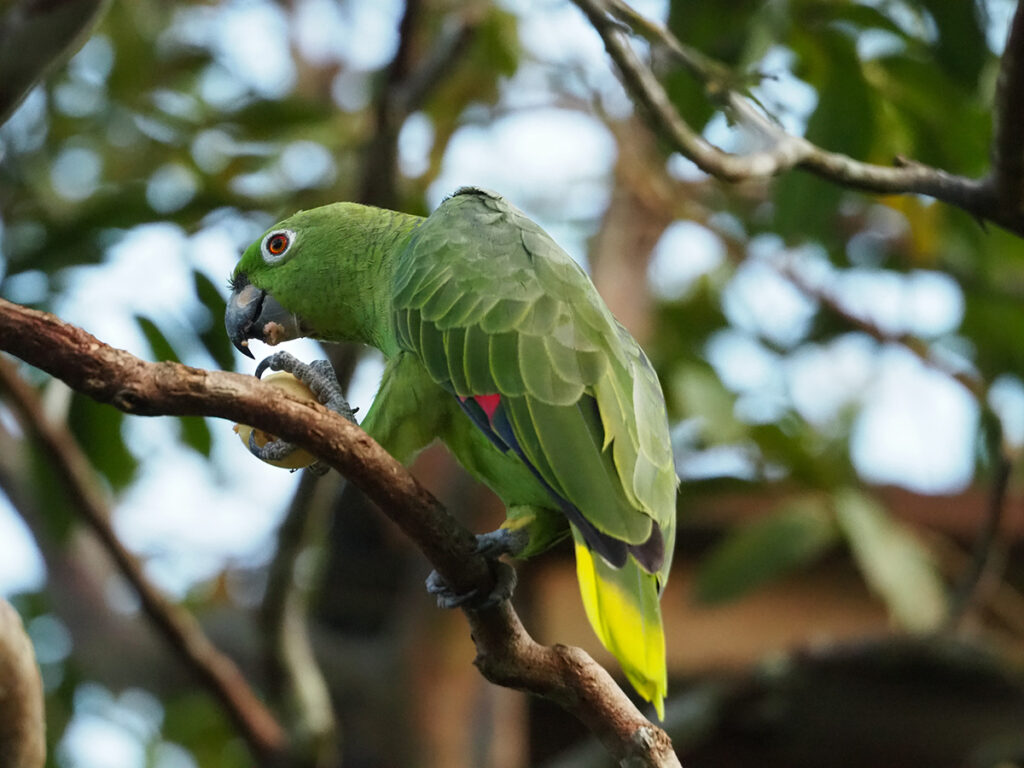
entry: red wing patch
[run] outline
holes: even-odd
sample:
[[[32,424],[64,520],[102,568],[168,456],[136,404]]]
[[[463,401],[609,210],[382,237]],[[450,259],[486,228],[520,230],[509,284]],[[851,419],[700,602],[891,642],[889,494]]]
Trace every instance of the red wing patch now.
[[[489,423],[493,423],[494,415],[501,403],[501,395],[497,393],[492,394],[480,395],[467,397],[459,396],[458,399],[463,403],[471,399],[477,404],[487,417]]]
[[[496,394],[480,395],[472,397],[485,413],[489,421],[493,421],[494,414],[500,404],[501,400],[500,394]]]

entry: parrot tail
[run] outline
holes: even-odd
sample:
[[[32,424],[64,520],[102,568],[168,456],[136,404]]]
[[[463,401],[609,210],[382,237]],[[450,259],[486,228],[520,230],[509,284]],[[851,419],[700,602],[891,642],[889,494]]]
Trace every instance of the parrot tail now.
[[[645,571],[632,556],[618,569],[592,553],[574,525],[573,529],[578,580],[587,617],[604,646],[617,658],[627,678],[642,697],[653,704],[660,720],[664,719],[664,699],[667,692],[667,677],[664,636],[659,601],[659,593],[656,576]]]

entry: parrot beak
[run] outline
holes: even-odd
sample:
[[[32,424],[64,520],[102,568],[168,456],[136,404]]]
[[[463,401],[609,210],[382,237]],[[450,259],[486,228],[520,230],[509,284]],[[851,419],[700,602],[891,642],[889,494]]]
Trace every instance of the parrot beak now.
[[[244,355],[255,358],[248,346],[248,340],[254,338],[272,345],[306,335],[300,317],[289,312],[270,294],[251,284],[244,273],[240,273],[232,280],[232,293],[228,300],[225,315],[225,327],[232,344]]]

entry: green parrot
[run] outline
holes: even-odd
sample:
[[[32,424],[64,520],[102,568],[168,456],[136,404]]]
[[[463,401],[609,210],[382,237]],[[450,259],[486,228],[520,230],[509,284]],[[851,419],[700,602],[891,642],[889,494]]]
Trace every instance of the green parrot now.
[[[438,437],[473,476],[493,489],[507,507],[501,547],[517,557],[529,557],[571,534],[575,548],[578,579],[586,614],[601,642],[618,659],[627,678],[662,718],[667,682],[664,639],[659,600],[668,576],[674,546],[677,485],[664,401],[657,376],[639,345],[611,314],[583,270],[540,227],[502,197],[478,188],[461,188],[426,218],[349,203],[339,203],[297,213],[272,227],[246,250],[234,271],[225,323],[234,345],[249,357],[248,339],[275,343],[303,336],[329,341],[359,341],[380,349],[386,361],[380,389],[361,426],[399,461],[406,463]]]

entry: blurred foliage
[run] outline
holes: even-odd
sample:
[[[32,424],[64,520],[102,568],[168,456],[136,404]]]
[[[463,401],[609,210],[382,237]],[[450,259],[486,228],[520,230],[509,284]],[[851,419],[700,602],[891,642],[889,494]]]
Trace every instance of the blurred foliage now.
[[[823,506],[822,500],[811,497],[804,499],[796,498],[749,524],[739,527],[708,555],[701,568],[695,586],[695,597],[709,604],[732,600],[761,584],[800,567],[819,557],[837,543],[837,531],[829,510]]]
[[[710,234],[723,256],[673,292],[654,284],[655,334],[646,344],[664,383],[684,485],[683,509],[714,509],[716,495],[739,491],[755,500],[748,520],[683,516],[680,539],[712,526],[715,543],[698,564],[694,595],[709,604],[736,600],[775,578],[800,578],[826,557],[849,556],[899,627],[920,632],[936,629],[945,617],[945,584],[928,538],[879,502],[852,450],[888,356],[912,357],[910,338],[933,364],[978,376],[977,410],[989,412],[988,388],[998,380],[1011,395],[1006,418],[1023,409],[1024,242],[921,198],[871,198],[796,172],[765,184],[727,187],[660,158],[656,173],[674,189],[673,216],[682,209]],[[541,108],[584,110],[596,120],[618,125],[624,119],[621,94],[604,59],[547,51],[522,36],[551,5],[424,2],[410,40],[397,42],[413,60],[409,73],[453,42],[453,28],[470,31],[412,115],[430,126],[426,160],[416,175],[376,165],[377,108],[387,93],[392,50],[379,51],[371,66],[350,50],[313,53],[298,43],[298,18],[313,2],[257,3],[281,28],[261,42],[289,61],[289,76],[270,85],[246,78],[216,28],[245,3],[115,1],[82,52],[47,78],[0,133],[0,296],[55,312],[83,299],[82,279],[93,267],[114,263],[118,247],[154,223],[169,225],[182,247],[158,257],[186,277],[189,307],[129,306],[123,329],[147,357],[231,369],[236,359],[221,327],[225,289],[199,245],[214,234],[238,250],[281,213],[360,196],[366,174],[394,173],[400,208],[424,214],[451,145],[461,132]],[[668,5],[668,25],[683,42],[726,63],[768,110],[824,148],[881,164],[899,154],[973,177],[987,170],[992,98],[1008,0],[870,2],[851,0],[675,0]],[[246,765],[242,748],[209,699],[161,680],[161,738],[185,746],[199,765]],[[124,435],[124,415],[74,395],[62,414],[114,495],[130,492],[147,458]],[[710,136],[745,145],[692,78],[654,60],[679,111]],[[878,325],[883,341],[867,335],[820,295],[789,286],[800,298],[773,305],[782,290],[746,273],[752,264],[765,267],[784,284],[786,268],[800,271],[851,314]],[[71,521],[49,467],[33,454],[31,484],[53,540],[65,542]],[[932,272],[948,278],[954,289],[937,332],[921,324],[929,308],[910,302],[912,279]],[[72,696],[85,674],[70,664],[62,684],[52,689],[50,738],[56,743],[76,709]],[[183,418],[177,437],[183,447],[209,458],[214,442],[207,421]],[[831,362],[852,345],[864,352],[860,383],[845,389]],[[564,189],[544,190],[549,222],[570,210],[574,189],[567,178]],[[819,391],[798,393],[799,366],[811,362],[825,369]],[[615,184],[640,183],[627,171],[598,180],[607,198]],[[601,227],[600,212],[570,224],[585,238]],[[340,0],[341,19],[355,18],[356,0]],[[210,589],[197,603],[224,601],[224,590]],[[842,291],[847,280],[861,280],[861,295]],[[568,36],[589,34],[577,16]],[[665,600],[688,600],[691,595],[669,589]],[[690,253],[684,248],[670,258],[687,266]],[[1006,425],[1011,448],[1024,437]],[[974,480],[985,483],[988,469],[980,463]]]

